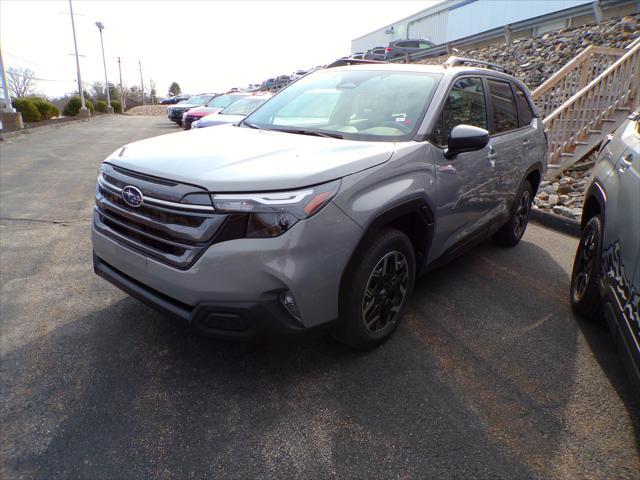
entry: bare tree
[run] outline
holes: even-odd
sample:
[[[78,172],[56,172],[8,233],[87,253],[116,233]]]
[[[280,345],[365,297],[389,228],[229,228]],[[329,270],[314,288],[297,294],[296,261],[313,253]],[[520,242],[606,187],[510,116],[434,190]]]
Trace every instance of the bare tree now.
[[[6,70],[8,87],[10,94],[18,98],[24,97],[32,93],[35,85],[35,73],[31,70],[27,68],[17,68],[11,67]]]

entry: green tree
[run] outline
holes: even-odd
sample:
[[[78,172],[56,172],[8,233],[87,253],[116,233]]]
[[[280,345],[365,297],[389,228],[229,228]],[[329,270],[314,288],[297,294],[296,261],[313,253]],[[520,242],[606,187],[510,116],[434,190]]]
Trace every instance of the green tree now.
[[[168,96],[176,96],[181,94],[182,92],[180,87],[178,83],[176,82],[172,82],[169,88],[168,92]]]

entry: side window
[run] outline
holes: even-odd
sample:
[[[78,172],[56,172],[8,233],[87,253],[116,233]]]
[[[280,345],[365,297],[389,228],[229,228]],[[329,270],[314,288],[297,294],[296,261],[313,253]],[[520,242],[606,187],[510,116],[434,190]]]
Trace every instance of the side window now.
[[[448,144],[448,138],[452,128],[461,124],[465,124],[487,129],[487,118],[483,86],[481,78],[477,77],[466,77],[456,81],[453,85],[448,95],[443,108],[440,119],[433,132],[432,139],[437,145],[444,146]]]
[[[520,87],[514,84],[514,88],[516,93],[516,99],[518,108],[519,120],[519,127],[527,126],[530,124],[533,118],[533,113],[530,106],[525,94]]]
[[[511,88],[510,83],[502,81],[492,80],[488,80],[491,103],[492,101],[494,125],[492,133],[499,133],[509,131],[518,127],[518,122],[515,104]]]

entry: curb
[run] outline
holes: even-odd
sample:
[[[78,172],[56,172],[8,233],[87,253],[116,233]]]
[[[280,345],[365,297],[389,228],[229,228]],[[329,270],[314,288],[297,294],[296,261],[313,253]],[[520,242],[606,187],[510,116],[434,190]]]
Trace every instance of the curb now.
[[[546,212],[539,209],[531,209],[530,214],[530,219],[544,226],[575,237],[580,237],[581,233],[580,222],[575,220],[552,213]]]
[[[0,132],[0,141],[12,140],[14,139],[44,131],[47,129],[53,129],[63,127],[72,124],[83,122],[88,122],[102,117],[104,115],[99,115],[93,117],[80,119],[76,118],[58,122],[41,125],[14,131]]]

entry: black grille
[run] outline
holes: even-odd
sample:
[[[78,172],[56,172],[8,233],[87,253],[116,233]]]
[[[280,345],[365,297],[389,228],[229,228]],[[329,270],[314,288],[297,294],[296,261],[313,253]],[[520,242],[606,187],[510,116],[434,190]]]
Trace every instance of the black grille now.
[[[139,175],[132,175],[120,169],[116,171],[113,166],[105,165],[103,175],[96,190],[96,213],[94,217],[94,223],[97,230],[130,248],[180,269],[188,269],[205,249],[214,242],[228,216],[214,213],[212,209],[208,211],[187,210],[195,206],[181,205],[174,201],[190,193],[204,193],[200,188],[163,180],[152,179]],[[140,189],[149,200],[140,207],[134,208],[125,203],[119,191],[123,185],[132,185]],[[153,199],[175,203],[171,205],[153,205]]]

